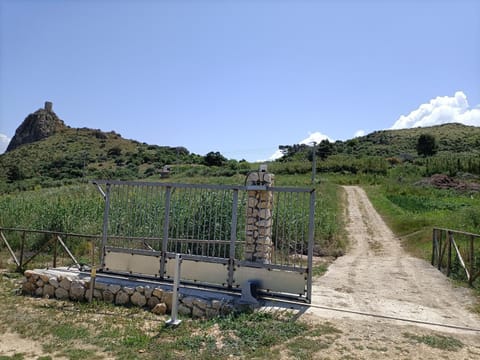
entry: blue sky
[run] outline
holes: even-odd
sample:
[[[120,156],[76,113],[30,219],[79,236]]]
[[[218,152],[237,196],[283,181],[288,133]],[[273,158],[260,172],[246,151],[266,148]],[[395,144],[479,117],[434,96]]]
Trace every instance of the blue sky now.
[[[69,1],[0,0],[0,143],[6,144],[26,116],[41,107],[45,100],[53,101],[54,112],[70,126],[115,130],[125,137],[152,144],[175,146],[180,145],[199,155],[218,150],[227,157],[252,161],[270,158],[280,144],[291,144],[327,137],[332,140],[352,138],[357,135],[383,129],[432,125],[456,120],[480,127],[480,0],[418,0],[258,1],[181,1],[125,0]]]

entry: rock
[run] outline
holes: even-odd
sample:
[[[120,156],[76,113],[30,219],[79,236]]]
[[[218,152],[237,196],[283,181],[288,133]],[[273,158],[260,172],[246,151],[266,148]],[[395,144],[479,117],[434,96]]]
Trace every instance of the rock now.
[[[160,299],[156,298],[158,297],[153,296],[149,298],[148,299],[147,304],[149,308],[153,308],[158,304],[160,303]]]
[[[124,291],[119,291],[116,295],[115,299],[115,303],[118,305],[124,305],[129,303],[130,299],[129,294]]]
[[[192,312],[192,309],[182,304],[179,304],[178,309],[178,313],[185,316],[190,316]]]
[[[60,287],[55,290],[55,297],[60,300],[64,300],[69,299],[69,292],[65,289],[61,287]]]
[[[154,296],[160,299],[162,298],[163,294],[163,289],[159,288],[155,288],[152,293],[152,296]]]
[[[192,317],[197,318],[202,318],[206,315],[204,310],[199,308],[195,306],[194,306],[192,310]]]
[[[161,302],[165,303],[167,305],[168,311],[171,311],[172,307],[172,301],[173,293],[171,292],[164,292],[161,299]]]
[[[181,302],[186,306],[190,308],[194,307],[193,306],[193,305],[195,298],[190,296],[185,296],[187,297],[183,298]]]
[[[29,278],[33,276],[34,272],[30,270],[26,270],[24,273],[24,276],[27,278]]]
[[[205,310],[208,306],[209,308],[209,302],[207,300],[199,298],[195,298],[193,302],[193,304],[203,310]]]
[[[94,299],[102,300],[102,292],[100,290],[94,289],[93,296]],[[88,300],[90,299],[90,289],[87,289],[85,293],[85,299]]]
[[[40,278],[44,283],[48,283],[49,281],[50,276],[46,274],[40,274]]]
[[[210,319],[218,316],[219,314],[219,310],[211,308],[207,308],[205,311],[206,317]]]
[[[77,281],[73,281],[71,284],[70,291],[70,298],[73,300],[84,300],[85,289],[82,283],[81,283]]]
[[[43,287],[38,287],[35,291],[35,295],[38,296],[42,296],[43,294]]]
[[[108,286],[107,284],[97,281],[95,283],[95,289],[97,289],[101,291],[107,290]]]
[[[103,290],[103,301],[104,301],[108,303],[112,303],[114,300],[114,294],[110,291],[109,290],[105,290],[104,292]]]
[[[34,293],[36,289],[34,284],[30,282],[25,282],[22,287],[23,293],[27,294],[31,294],[30,295]]]
[[[38,141],[48,137],[61,130],[67,127],[62,120],[58,118],[56,114],[52,111],[51,111],[48,105],[46,109],[40,109],[33,113],[27,116],[20,126],[16,130],[15,134],[9,144],[6,151],[8,152],[17,148],[22,145]]]
[[[55,294],[55,289],[52,285],[48,284],[46,284],[43,289],[43,296],[45,297],[49,297],[49,298],[54,296]]]
[[[121,286],[116,284],[110,284],[112,285],[108,285],[107,289],[113,294],[115,295],[119,290],[120,292]]]
[[[71,279],[67,277],[63,278],[60,283],[59,285],[61,289],[62,288],[68,291],[69,289],[70,291],[71,283]]]
[[[36,286],[38,287],[42,287],[44,286],[44,282],[40,279],[36,281]]]
[[[167,309],[167,307],[165,303],[159,303],[152,309],[152,313],[156,314],[157,315],[164,315],[166,313]]]
[[[125,286],[123,289],[123,291],[127,293],[129,295],[134,295],[132,294],[136,291],[135,290],[134,288]]]
[[[54,277],[50,277],[48,281],[48,283],[54,287],[54,288],[58,288],[59,287],[59,283],[57,279]]]
[[[142,286],[137,286],[135,289],[135,291],[141,294],[144,294],[144,287]]]
[[[213,309],[220,310],[222,306],[222,301],[216,300],[212,300],[211,302],[211,306]]]
[[[144,295],[145,295],[147,299],[151,297],[153,292],[153,288],[147,285],[146,287],[145,285],[144,291]]]
[[[145,296],[138,292],[136,292],[131,296],[131,300],[132,304],[137,306],[142,307],[146,305],[147,301],[145,297]]]

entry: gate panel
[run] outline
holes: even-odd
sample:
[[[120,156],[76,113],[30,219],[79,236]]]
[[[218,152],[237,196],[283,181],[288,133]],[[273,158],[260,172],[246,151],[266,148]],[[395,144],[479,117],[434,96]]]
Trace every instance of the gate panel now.
[[[95,181],[106,200],[104,222],[102,271],[127,273],[169,280],[173,277],[173,262],[171,258],[177,253],[182,254],[181,279],[190,283],[234,289],[241,287],[243,282],[255,280],[262,290],[271,294],[290,295],[310,301],[311,277],[311,261],[313,246],[314,191],[310,189],[269,187],[231,186],[110,181]],[[260,208],[262,199],[268,199],[270,208],[264,211]],[[262,240],[259,251],[255,242],[257,238]],[[252,195],[259,191],[263,192],[252,200]],[[256,260],[257,250],[261,256]]]

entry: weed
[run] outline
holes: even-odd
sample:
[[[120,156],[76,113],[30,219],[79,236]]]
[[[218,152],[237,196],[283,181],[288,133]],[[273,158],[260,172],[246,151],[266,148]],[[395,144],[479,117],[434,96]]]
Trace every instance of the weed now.
[[[421,335],[423,336],[408,333],[404,333],[403,336],[416,342],[425,344],[433,348],[450,351],[457,351],[462,348],[463,348],[464,344],[459,340],[449,336],[437,335]]]

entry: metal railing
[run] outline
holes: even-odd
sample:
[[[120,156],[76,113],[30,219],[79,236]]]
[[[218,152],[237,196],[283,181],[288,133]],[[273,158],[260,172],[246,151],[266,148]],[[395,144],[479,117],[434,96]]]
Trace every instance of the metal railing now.
[[[432,236],[432,253],[431,264],[450,277],[453,276],[466,281],[471,287],[480,275],[480,235],[476,234],[448,229],[434,228]]]
[[[29,268],[38,267],[50,267],[54,268],[63,266],[81,268],[85,265],[89,267],[95,266],[100,263],[100,252],[101,236],[50,231],[0,227],[0,252],[3,247],[11,259],[16,271],[22,272]]]
[[[102,243],[102,269],[107,270],[105,264],[105,256],[113,252],[145,256],[149,254],[160,258],[160,269],[154,273],[161,279],[168,277],[166,263],[179,253],[184,259],[197,262],[223,264],[226,272],[224,285],[230,289],[235,283],[234,272],[240,268],[249,267],[271,270],[296,272],[306,283],[305,293],[311,294],[311,275],[314,233],[315,190],[310,189],[279,187],[269,187],[264,190],[273,193],[272,226],[271,230],[272,250],[269,261],[252,263],[245,255],[248,197],[249,186],[207,185],[98,180],[93,182],[97,187],[105,200]],[[201,284],[202,280],[195,280],[196,284]],[[122,259],[127,259],[124,254]]]

